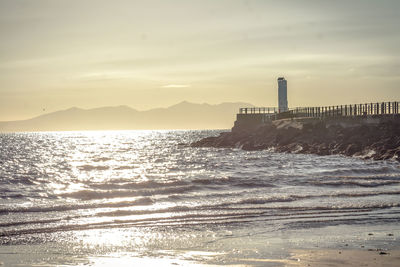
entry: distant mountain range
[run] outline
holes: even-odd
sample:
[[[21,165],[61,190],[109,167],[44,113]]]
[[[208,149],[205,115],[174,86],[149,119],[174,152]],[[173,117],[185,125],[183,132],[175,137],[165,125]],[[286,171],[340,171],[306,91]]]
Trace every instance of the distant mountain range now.
[[[0,132],[42,131],[63,131],[86,130],[110,130],[175,129],[227,129],[232,127],[237,113],[240,107],[253,107],[253,105],[246,103],[224,103],[216,105],[204,104],[197,104],[184,101],[178,104],[165,108],[158,108],[145,111],[138,111],[127,106],[105,107],[90,109],[72,108],[42,115],[31,119],[15,121],[0,122]]]

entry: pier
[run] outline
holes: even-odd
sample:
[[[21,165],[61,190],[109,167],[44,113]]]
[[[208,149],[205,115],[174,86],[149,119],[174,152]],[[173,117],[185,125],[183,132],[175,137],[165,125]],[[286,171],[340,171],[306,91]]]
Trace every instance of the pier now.
[[[275,120],[293,118],[321,118],[321,119],[329,117],[346,117],[369,116],[396,115],[400,114],[399,106],[400,102],[380,102],[376,103],[354,104],[316,107],[297,107],[280,113],[276,107],[262,107],[240,108],[237,117],[238,119],[257,120],[265,121],[270,120]]]

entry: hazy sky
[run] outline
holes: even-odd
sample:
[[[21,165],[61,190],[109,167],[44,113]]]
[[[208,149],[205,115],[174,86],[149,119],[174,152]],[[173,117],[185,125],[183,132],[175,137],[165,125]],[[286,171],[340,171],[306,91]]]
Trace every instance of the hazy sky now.
[[[244,101],[260,106],[277,106],[277,78],[284,75],[288,81],[289,106],[321,105],[400,100],[400,0],[346,0],[338,1],[326,0],[261,1],[207,0],[110,1],[12,0],[0,0],[0,120],[22,119],[73,106],[85,108],[115,105],[127,105],[141,110],[156,107],[165,107],[184,100],[212,103]]]

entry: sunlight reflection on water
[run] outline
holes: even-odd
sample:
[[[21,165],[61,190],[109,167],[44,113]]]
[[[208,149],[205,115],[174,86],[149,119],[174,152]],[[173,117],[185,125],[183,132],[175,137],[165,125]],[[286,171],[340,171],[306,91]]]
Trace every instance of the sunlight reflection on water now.
[[[217,135],[220,131],[108,131],[103,132],[26,133],[0,135],[0,192],[0,251],[17,262],[19,254],[26,249],[34,264],[51,254],[53,265],[76,265],[82,263],[104,265],[121,257],[130,263],[144,261],[186,264],[196,263],[209,264],[230,264],[273,265],[268,260],[283,257],[288,247],[332,245],[345,241],[355,245],[370,240],[388,247],[399,244],[398,238],[376,232],[396,234],[400,232],[395,226],[399,222],[400,170],[396,162],[377,162],[339,156],[320,156],[276,153],[272,151],[245,151],[237,149],[193,148],[187,145],[205,136]],[[364,231],[373,231],[374,235],[366,240]],[[193,250],[211,254],[209,255],[192,254]],[[324,236],[323,243],[318,236]]]
[[[121,267],[130,266],[218,266],[220,265],[215,265],[200,263],[201,262],[219,255],[221,254],[216,253],[210,253],[194,251],[189,252],[169,251],[159,251],[158,257],[144,257],[139,255],[114,254],[109,255],[101,257],[91,257],[88,259],[89,265],[99,267],[107,267],[116,265]],[[245,266],[243,265],[234,265],[237,266]]]

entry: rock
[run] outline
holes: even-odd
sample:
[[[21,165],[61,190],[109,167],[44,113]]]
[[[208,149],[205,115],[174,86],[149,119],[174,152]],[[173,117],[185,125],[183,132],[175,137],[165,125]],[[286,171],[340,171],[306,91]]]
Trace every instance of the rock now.
[[[233,127],[231,132],[224,132],[216,137],[208,137],[191,144],[192,147],[204,147],[235,148],[240,147],[245,150],[260,150],[274,147],[277,152],[300,153],[310,153],[320,155],[343,154],[349,156],[361,156],[367,159],[382,160],[395,159],[400,162],[400,117],[395,117],[398,119],[374,125],[363,125],[356,120],[353,126],[347,120],[346,124],[352,127],[342,127],[340,123],[330,123],[328,127],[326,121],[321,121],[309,123],[301,121],[299,122],[277,121],[260,125],[254,125],[247,127],[244,125]]]
[[[356,143],[354,144],[349,144],[346,149],[345,151],[345,155],[350,156],[351,156],[357,153],[358,152],[360,152],[360,145]]]

